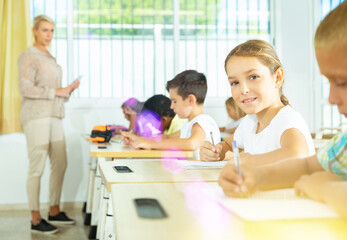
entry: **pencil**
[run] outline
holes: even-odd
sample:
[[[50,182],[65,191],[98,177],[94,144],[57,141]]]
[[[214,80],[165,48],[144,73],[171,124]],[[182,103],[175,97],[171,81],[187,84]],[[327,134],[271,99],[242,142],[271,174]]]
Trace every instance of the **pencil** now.
[[[233,140],[232,143],[233,152],[234,156],[234,162],[237,169],[238,175],[241,176],[240,160],[239,154],[239,150],[237,146],[237,144],[235,140]]]

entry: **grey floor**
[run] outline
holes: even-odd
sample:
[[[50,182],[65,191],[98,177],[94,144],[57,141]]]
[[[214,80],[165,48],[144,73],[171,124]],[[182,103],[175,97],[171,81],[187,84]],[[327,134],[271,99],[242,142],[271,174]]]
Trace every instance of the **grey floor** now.
[[[63,226],[61,225],[57,226],[59,230],[57,233],[46,235],[48,234],[32,233],[30,230],[30,215],[29,211],[18,210],[8,211],[0,211],[0,240],[41,240],[45,239],[50,240],[84,240],[88,239],[89,230],[89,226],[84,226],[84,215],[80,209],[70,209],[65,211],[68,216],[76,221],[76,225],[67,225]],[[48,211],[41,211],[42,216],[46,216]]]

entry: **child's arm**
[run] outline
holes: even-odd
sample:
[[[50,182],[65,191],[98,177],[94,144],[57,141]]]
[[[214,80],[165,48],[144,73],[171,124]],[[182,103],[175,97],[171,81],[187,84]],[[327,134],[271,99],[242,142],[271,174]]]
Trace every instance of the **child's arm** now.
[[[299,130],[295,129],[288,129],[282,134],[280,142],[281,148],[275,150],[267,153],[261,154],[256,154],[252,155],[248,153],[242,153],[242,162],[249,162],[256,166],[266,164],[272,163],[283,159],[292,158],[299,158],[307,156],[309,154],[309,150],[307,142],[303,134]],[[231,144],[230,139],[226,139],[230,146]]]
[[[308,176],[306,175],[301,177],[300,180],[295,183],[295,190],[298,195],[304,195],[314,200],[324,202],[328,204],[334,208],[342,217],[347,219],[347,206],[346,202],[347,196],[347,182],[333,173],[326,171],[321,171]]]
[[[143,142],[143,143],[147,141],[161,141],[165,139],[178,139],[180,136],[180,131],[178,131],[172,134],[168,135],[161,134],[144,138],[145,137],[138,136],[138,135],[127,132],[120,131],[120,135],[121,134],[123,138],[124,144],[128,145],[132,145],[131,142],[135,144],[134,142]],[[142,147],[137,147],[140,148],[144,148]]]
[[[317,159],[316,155],[304,158],[295,158],[282,160],[274,163],[260,166],[255,166],[249,162],[241,164],[242,177],[238,175],[235,166],[232,164],[228,164],[224,167],[219,179],[219,184],[223,189],[226,195],[235,197],[246,196],[258,189],[265,190],[293,187],[294,183],[303,175],[312,173],[318,171],[322,171],[323,169]]]
[[[180,131],[177,131],[173,133],[168,135],[163,134],[162,137],[162,139],[178,139],[180,136]]]
[[[164,139],[160,141],[153,141],[146,139],[142,137],[134,136],[136,135],[126,133],[122,134],[123,137],[128,139],[127,140],[132,146],[136,148],[151,149],[171,149],[188,150],[192,151],[195,150],[200,147],[205,138],[205,134],[203,130],[200,126],[199,124],[194,124],[192,128],[192,132],[190,138],[184,139]]]

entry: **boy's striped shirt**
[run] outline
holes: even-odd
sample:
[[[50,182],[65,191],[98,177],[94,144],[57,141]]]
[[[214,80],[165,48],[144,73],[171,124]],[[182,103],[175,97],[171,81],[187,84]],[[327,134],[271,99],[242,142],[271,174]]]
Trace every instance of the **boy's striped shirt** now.
[[[347,180],[347,131],[337,135],[332,138],[327,144],[317,150],[317,156],[318,160],[324,169],[331,171]]]

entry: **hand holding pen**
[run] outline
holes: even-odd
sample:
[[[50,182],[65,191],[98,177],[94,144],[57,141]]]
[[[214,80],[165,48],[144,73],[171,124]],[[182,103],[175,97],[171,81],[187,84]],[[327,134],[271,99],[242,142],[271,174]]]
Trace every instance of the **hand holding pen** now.
[[[220,143],[216,145],[214,145],[214,141],[212,132],[210,132],[211,142],[207,141],[203,142],[203,143],[200,148],[199,155],[200,153],[200,160],[203,161],[219,161],[224,160],[220,158],[220,154],[222,151],[223,147]]]
[[[239,150],[237,145],[236,140],[234,140],[232,141],[233,155],[234,163],[237,169],[237,171],[238,175],[242,177],[241,171],[240,162]]]
[[[138,136],[131,131],[129,132],[122,132],[121,135],[124,142],[124,144],[128,145],[132,145],[134,148],[139,149],[151,149],[150,141],[143,137]]]
[[[251,195],[256,189],[259,182],[259,170],[250,163],[240,163],[240,159],[237,146],[235,141],[234,148],[234,161],[230,160],[230,164],[225,165],[219,178],[219,184],[223,189],[224,193],[228,196],[235,197],[247,197]]]
[[[121,136],[125,145],[131,145],[131,144],[133,129],[128,132],[124,131],[120,131]]]

